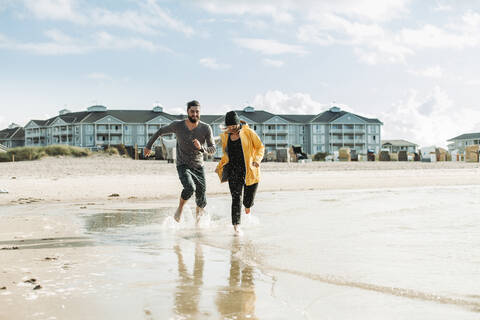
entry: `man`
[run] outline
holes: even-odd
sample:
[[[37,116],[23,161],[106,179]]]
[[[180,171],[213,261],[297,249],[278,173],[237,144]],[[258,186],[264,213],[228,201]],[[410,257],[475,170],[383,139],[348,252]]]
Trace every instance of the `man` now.
[[[206,204],[206,187],[205,172],[203,166],[203,153],[213,154],[216,150],[213,139],[211,127],[207,124],[200,121],[200,105],[198,101],[194,100],[187,103],[187,119],[174,121],[167,126],[159,129],[148,142],[144,152],[145,157],[150,154],[153,143],[162,135],[171,133],[175,133],[177,141],[176,146],[176,162],[178,175],[183,187],[178,207],[174,216],[175,220],[179,222],[181,217],[184,205],[195,192],[196,202],[196,222],[198,223],[201,215]],[[207,148],[202,147],[206,142]]]

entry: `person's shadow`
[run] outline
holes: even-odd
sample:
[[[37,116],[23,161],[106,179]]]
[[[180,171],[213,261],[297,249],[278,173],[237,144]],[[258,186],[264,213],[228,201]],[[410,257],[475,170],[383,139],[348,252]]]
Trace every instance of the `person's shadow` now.
[[[174,309],[175,313],[181,316],[188,316],[194,318],[200,314],[198,307],[203,279],[204,259],[200,244],[196,242],[194,266],[192,274],[189,273],[183,259],[183,256],[179,245],[174,245],[174,250],[177,256],[178,264],[179,281],[175,295],[175,305]]]
[[[229,285],[219,290],[216,300],[217,308],[224,319],[258,319],[255,315],[255,307],[256,297],[254,283],[254,277],[253,268],[248,265],[243,265],[239,258],[236,256],[237,252],[242,248],[238,238],[235,238],[232,243],[230,263]]]

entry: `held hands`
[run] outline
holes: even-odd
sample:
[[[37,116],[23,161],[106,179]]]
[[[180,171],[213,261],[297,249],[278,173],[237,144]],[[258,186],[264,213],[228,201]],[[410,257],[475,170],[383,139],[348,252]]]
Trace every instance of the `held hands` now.
[[[146,148],[144,148],[144,156],[147,157],[150,155],[151,151],[150,149]]]
[[[201,145],[199,141],[196,139],[194,139],[193,142],[194,146],[199,150],[201,149]]]

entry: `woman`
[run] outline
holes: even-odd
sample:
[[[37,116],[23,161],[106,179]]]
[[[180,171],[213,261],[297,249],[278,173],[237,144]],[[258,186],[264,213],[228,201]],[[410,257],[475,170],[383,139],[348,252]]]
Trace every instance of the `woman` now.
[[[223,154],[222,158],[217,166],[216,171],[222,183],[228,181],[230,191],[232,198],[232,204],[231,208],[232,222],[236,234],[241,234],[240,225],[240,221],[242,201],[242,192],[244,192],[243,202],[246,214],[250,214],[250,209],[253,205],[256,192],[260,176],[260,171],[259,166],[264,154],[264,146],[256,133],[245,123],[240,121],[238,116],[234,111],[226,112],[225,121],[225,130],[221,135]]]

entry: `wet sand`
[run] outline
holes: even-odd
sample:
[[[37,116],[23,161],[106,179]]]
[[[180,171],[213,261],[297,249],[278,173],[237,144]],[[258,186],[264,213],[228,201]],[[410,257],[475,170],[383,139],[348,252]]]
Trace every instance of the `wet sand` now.
[[[92,166],[92,159],[68,160],[66,167],[58,168],[61,158],[38,162],[1,165],[0,184],[8,182],[9,195],[0,195],[0,319],[320,319],[478,319],[480,310],[479,274],[480,223],[477,216],[480,199],[480,170],[476,164],[350,164],[265,164],[263,180],[252,216],[242,215],[243,237],[232,237],[226,185],[220,185],[212,173],[207,173],[209,188],[208,213],[196,228],[192,215],[193,208],[188,207],[180,224],[172,220],[179,190],[173,165],[118,159],[100,159],[100,163],[110,165],[107,170]],[[135,172],[140,163],[148,168]],[[107,197],[116,191],[120,197]],[[127,188],[119,182],[134,184]]]

